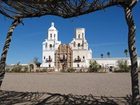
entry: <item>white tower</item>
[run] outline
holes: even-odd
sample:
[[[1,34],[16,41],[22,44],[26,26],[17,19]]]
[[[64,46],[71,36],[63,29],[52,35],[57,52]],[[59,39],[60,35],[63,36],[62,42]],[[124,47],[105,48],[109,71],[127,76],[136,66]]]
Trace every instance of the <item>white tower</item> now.
[[[76,31],[76,39],[85,39],[85,29],[83,28],[77,28]]]
[[[88,50],[88,44],[86,39],[85,38],[85,29],[83,28],[77,28],[76,31],[76,35],[74,39],[73,37],[72,43],[71,41],[70,46],[73,47],[71,48],[76,50],[77,49],[83,49]]]
[[[53,40],[57,41],[58,39],[58,32],[56,28],[54,27],[54,23],[52,21],[51,26],[48,30],[48,40]]]
[[[62,42],[58,41],[58,32],[54,25],[53,21],[51,24],[51,26],[48,30],[48,38],[46,39],[45,40],[43,43],[42,59],[42,61],[41,67],[46,67],[52,69],[56,68],[55,67],[54,62],[55,64],[55,49],[56,51],[58,47],[61,43]]]
[[[85,28],[77,28],[76,31],[75,39],[74,37],[73,39],[70,44],[70,45],[73,50],[73,67],[78,68],[87,68],[89,66],[89,62],[92,58],[92,50],[88,48],[88,44],[86,39],[85,36]]]

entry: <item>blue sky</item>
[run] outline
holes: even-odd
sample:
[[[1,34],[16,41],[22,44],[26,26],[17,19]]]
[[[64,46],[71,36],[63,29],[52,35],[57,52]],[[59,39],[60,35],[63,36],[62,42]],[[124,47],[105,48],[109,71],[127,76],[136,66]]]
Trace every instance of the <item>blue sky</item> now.
[[[86,38],[89,44],[89,47],[92,49],[93,53],[93,58],[101,57],[100,56],[102,52],[106,58],[107,52],[110,52],[112,58],[113,57],[124,57],[124,51],[127,47],[127,35],[128,31],[124,15],[124,12],[122,8],[118,7],[115,6],[101,11],[99,11],[89,14],[77,17],[68,19],[64,19],[60,17],[52,16],[44,16],[39,18],[23,19],[24,25],[19,25],[14,32],[11,44],[9,51],[7,60],[7,64],[16,63],[20,61],[22,63],[28,63],[32,61],[34,57],[38,57],[40,62],[41,62],[42,52],[42,43],[47,37],[47,33],[48,29],[50,26],[51,22],[54,22],[57,29],[58,29],[59,35],[59,40],[61,40],[63,44],[64,43],[69,43],[75,36],[75,29],[81,27],[85,28],[86,30]],[[140,4],[139,2],[135,8],[134,7],[133,13],[137,29],[136,34],[136,40],[137,52],[140,57],[140,14],[139,12],[140,8]],[[2,49],[8,28],[10,25],[12,21],[0,15],[0,51],[1,53]]]

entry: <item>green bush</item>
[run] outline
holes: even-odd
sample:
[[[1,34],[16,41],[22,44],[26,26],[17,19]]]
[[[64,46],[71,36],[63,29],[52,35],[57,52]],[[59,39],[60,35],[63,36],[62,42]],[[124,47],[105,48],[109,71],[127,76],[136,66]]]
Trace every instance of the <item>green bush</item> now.
[[[130,71],[118,70],[114,70],[115,73],[120,73],[125,72],[123,73],[128,72]]]
[[[22,67],[22,71],[20,71],[24,73],[28,72],[28,67],[26,66],[24,67]]]
[[[88,72],[100,72],[98,71],[102,68],[101,67],[96,61],[91,61],[89,67]]]
[[[68,67],[67,72],[75,72],[75,69],[71,68],[69,68]]]
[[[13,72],[22,72],[21,69],[22,71],[22,66],[20,65],[16,65],[10,70]]]
[[[6,72],[10,72],[10,68],[6,68],[5,71]]]
[[[24,73],[28,72],[28,66],[16,65],[15,65],[11,68],[10,72],[15,72]]]
[[[117,61],[117,63],[118,69],[113,72],[129,72],[130,70],[130,66],[128,64],[127,60],[121,60]]]
[[[36,70],[32,72],[37,72],[38,73],[42,71],[40,69],[36,69]]]
[[[67,69],[62,69],[59,71],[63,72],[68,73],[66,72],[71,73],[77,71],[73,68],[69,68]]]
[[[63,69],[61,69],[60,72],[65,72],[65,70]]]
[[[44,68],[40,71],[43,72],[48,72],[48,69],[46,68]]]

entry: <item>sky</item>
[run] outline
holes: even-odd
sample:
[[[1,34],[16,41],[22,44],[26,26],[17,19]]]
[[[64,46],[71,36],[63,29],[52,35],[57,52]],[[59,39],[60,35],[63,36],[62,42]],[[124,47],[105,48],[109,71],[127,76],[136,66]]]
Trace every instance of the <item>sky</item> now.
[[[12,40],[8,54],[7,59],[7,64],[14,64],[18,62],[25,64],[32,62],[33,58],[37,57],[41,63],[42,53],[42,43],[47,37],[48,28],[51,26],[51,22],[54,22],[56,27],[58,31],[59,40],[63,43],[66,44],[70,43],[75,36],[75,29],[78,28],[85,28],[86,30],[86,38],[88,42],[89,46],[92,50],[93,54],[93,58],[100,58],[100,54],[104,54],[104,57],[107,57],[107,52],[110,52],[110,56],[113,57],[125,57],[124,50],[128,48],[127,40],[128,38],[128,30],[124,15],[124,12],[122,8],[118,6],[114,6],[114,7],[107,8],[107,9],[84,15],[72,18],[66,19],[60,18],[62,17],[52,16],[45,16],[37,18],[24,19],[23,21],[24,25],[20,24],[15,30],[13,34]],[[4,16],[0,15],[0,52],[1,54],[2,50],[8,29],[12,21]],[[133,15],[134,17],[137,30],[136,31],[136,44],[138,56],[140,56],[140,12],[139,14],[140,8],[140,1],[133,10]]]

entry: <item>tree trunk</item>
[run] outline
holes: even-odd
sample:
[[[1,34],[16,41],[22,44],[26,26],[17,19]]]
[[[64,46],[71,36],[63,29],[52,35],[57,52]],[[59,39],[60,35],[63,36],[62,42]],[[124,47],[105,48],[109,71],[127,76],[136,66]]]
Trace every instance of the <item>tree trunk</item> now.
[[[124,7],[125,12],[125,16],[127,23],[129,32],[128,33],[128,43],[129,51],[131,62],[131,76],[132,92],[132,105],[140,105],[139,89],[138,74],[138,69],[137,56],[135,41],[135,35],[136,27],[134,23],[132,12],[132,9],[128,7]]]
[[[0,86],[1,88],[2,81],[4,77],[5,73],[6,60],[8,51],[9,49],[10,44],[12,36],[12,34],[17,25],[20,23],[20,19],[15,19],[12,23],[7,34],[7,35],[3,49],[0,60]]]

